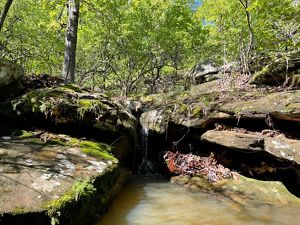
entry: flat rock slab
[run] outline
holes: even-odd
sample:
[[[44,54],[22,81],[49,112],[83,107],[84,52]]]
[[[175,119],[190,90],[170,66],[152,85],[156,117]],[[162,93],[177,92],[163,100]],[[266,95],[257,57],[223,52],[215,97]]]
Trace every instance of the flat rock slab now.
[[[68,190],[72,189],[75,183],[85,180],[90,180],[100,175],[105,173],[108,169],[116,166],[117,161],[92,156],[82,153],[80,146],[71,147],[66,145],[44,143],[32,138],[21,138],[13,137],[10,139],[3,137],[0,141],[0,213],[11,213],[34,212],[44,211],[47,205],[63,196]]]
[[[268,126],[272,126],[272,119],[278,120],[282,122],[292,122],[294,126],[299,126],[300,120],[300,90],[285,91],[270,93],[259,90],[247,91],[228,91],[223,93],[219,89],[215,90],[218,85],[218,81],[215,81],[192,87],[190,91],[168,95],[147,96],[144,104],[148,105],[147,99],[152,105],[148,108],[152,109],[145,112],[141,115],[140,120],[142,127],[147,130],[162,134],[166,132],[169,123],[195,128],[206,128],[217,122],[237,120],[237,124],[240,119],[249,119],[255,122],[261,122],[268,121]]]
[[[222,145],[229,148],[241,149],[242,150],[263,151],[264,145],[264,139],[263,137],[259,137],[255,135],[250,134],[240,133],[233,131],[217,131],[211,130],[204,133],[201,137],[201,139],[212,143]]]
[[[198,191],[207,191],[221,194],[216,196],[229,203],[234,207],[238,207],[238,209],[249,207],[254,207],[258,205],[275,205],[279,206],[288,205],[295,205],[296,207],[300,207],[300,199],[290,193],[281,182],[277,181],[261,181],[253,179],[248,178],[240,175],[235,179],[231,179],[218,182],[213,184],[208,182],[204,177],[198,176],[181,175],[176,177],[172,177],[171,182],[178,184],[183,185],[193,190]]]
[[[300,140],[295,140],[287,138],[281,135],[273,138],[271,137],[267,137],[263,135],[259,135],[243,133],[235,131],[224,130],[220,131],[213,130],[209,130],[202,135],[201,139],[206,141],[212,143],[227,147],[233,149],[248,151],[263,151],[268,153],[276,157],[294,162],[300,165]]]
[[[254,117],[266,116],[270,115],[271,116],[283,120],[291,121],[300,122],[300,90],[293,91],[281,92],[273,93],[269,94],[263,97],[259,97],[256,99],[238,101],[225,104],[220,107],[220,111],[226,112],[230,114],[235,114],[243,117],[256,118]]]

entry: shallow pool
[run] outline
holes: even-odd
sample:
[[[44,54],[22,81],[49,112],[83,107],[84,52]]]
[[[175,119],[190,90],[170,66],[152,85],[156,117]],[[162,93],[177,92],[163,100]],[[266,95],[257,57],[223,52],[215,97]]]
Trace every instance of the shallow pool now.
[[[300,225],[300,208],[289,205],[285,206],[259,205],[258,204],[238,207],[233,203],[216,193],[209,193],[193,192],[183,187],[172,184],[156,177],[135,177],[126,183],[119,195],[110,207],[108,212],[99,219],[100,220],[93,225],[164,225],[168,224],[173,225],[267,225]]]

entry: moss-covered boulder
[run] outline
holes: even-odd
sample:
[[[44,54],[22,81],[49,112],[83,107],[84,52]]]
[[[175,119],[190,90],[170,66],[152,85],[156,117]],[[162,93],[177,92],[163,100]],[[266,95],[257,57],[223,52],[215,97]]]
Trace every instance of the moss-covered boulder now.
[[[256,65],[255,72],[250,82],[254,84],[263,85],[274,85],[276,86],[281,85],[287,80],[285,79],[291,77],[295,74],[300,74],[300,51],[293,51],[295,52],[290,52],[283,54],[278,54],[272,57],[268,57],[268,62],[263,59],[259,59],[256,64],[260,64],[264,62],[262,65],[258,66]]]
[[[285,187],[281,182],[275,181],[261,181],[252,179],[239,175],[236,179],[224,180],[217,183],[209,183],[206,179],[199,176],[180,175],[171,179],[171,182],[178,184],[183,185],[193,190],[214,192],[216,197],[218,197],[226,202],[231,203],[234,208],[241,209],[247,207],[253,207],[264,204],[267,205],[275,205],[280,206],[289,205],[293,205],[296,207],[300,207],[300,199],[291,194]]]
[[[5,225],[17,225],[21,224],[28,225],[48,225],[52,224],[69,225],[79,225],[90,224],[91,220],[100,214],[105,212],[108,204],[116,193],[128,173],[125,169],[120,169],[118,161],[112,154],[111,146],[101,143],[89,140],[82,140],[64,135],[58,135],[41,131],[31,132],[13,129],[6,129],[1,127],[0,131],[1,135],[0,140],[0,169],[1,173],[0,180],[0,224]]]
[[[48,88],[34,90],[23,95],[13,100],[12,103],[13,107],[17,114],[27,116],[27,115],[42,114],[46,118],[53,119],[56,124],[81,123],[105,131],[111,132],[126,131],[134,131],[136,119],[122,106],[113,102],[107,97],[101,94],[91,94],[74,85],[66,85],[63,86]]]
[[[53,126],[76,131],[78,134],[84,130],[94,137],[105,142],[116,145],[122,141],[122,145],[120,151],[116,154],[121,161],[131,159],[131,153],[133,153],[136,119],[132,114],[121,105],[112,101],[111,99],[99,93],[90,93],[74,85],[64,85],[62,86],[52,87],[33,90],[9,102],[2,103],[0,109],[0,115],[8,117],[12,117],[22,119],[33,122],[45,122]]]

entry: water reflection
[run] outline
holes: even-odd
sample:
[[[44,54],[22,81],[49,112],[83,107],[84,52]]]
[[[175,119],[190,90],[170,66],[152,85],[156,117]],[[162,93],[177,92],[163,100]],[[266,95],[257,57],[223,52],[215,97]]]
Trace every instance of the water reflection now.
[[[291,206],[277,206],[265,205],[252,207],[250,205],[245,208],[234,208],[227,199],[225,202],[219,194],[192,192],[184,188],[158,179],[141,177],[137,177],[127,183],[116,200],[115,200],[110,208],[108,213],[103,216],[95,225],[155,225],[159,224],[163,225],[167,224],[178,225],[262,225],[298,225],[300,220],[299,207]]]

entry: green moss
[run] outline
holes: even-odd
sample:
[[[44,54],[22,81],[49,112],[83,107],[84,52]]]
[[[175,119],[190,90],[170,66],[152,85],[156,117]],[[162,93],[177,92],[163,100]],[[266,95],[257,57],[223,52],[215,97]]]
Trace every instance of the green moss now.
[[[24,214],[28,212],[25,207],[16,207],[14,208],[12,213],[15,214]]]
[[[55,145],[68,146],[69,144],[62,141],[58,138],[53,138],[55,139],[46,140],[48,141],[44,144],[51,145]]]
[[[220,93],[211,93],[207,94],[203,94],[197,99],[199,103],[200,102],[202,103],[206,106],[208,106],[214,103],[218,97],[219,97]]]
[[[81,151],[86,154],[96,157],[107,159],[114,160],[116,160],[116,158],[115,158],[108,153],[100,150],[98,150],[87,148],[82,148]]]
[[[179,106],[179,111],[182,113],[186,113],[188,110],[188,105],[186,105],[182,103],[180,103]]]
[[[22,138],[28,138],[33,137],[33,133],[31,132],[26,131],[24,130],[20,130],[21,134],[17,137],[20,138],[24,139]]]
[[[272,69],[270,65],[266,65],[268,66],[264,66],[260,71],[256,72],[250,82],[250,83],[255,84],[259,84],[259,83],[264,81],[265,77],[265,75],[270,73],[271,69]]]
[[[84,141],[73,138],[67,143],[67,145],[80,147],[81,151],[86,154],[92,156],[110,160],[116,161],[117,159],[111,155],[112,149],[112,147],[106,144],[93,141],[89,141],[85,140]]]
[[[85,180],[83,181],[79,181],[74,184],[65,194],[58,199],[57,200],[53,200],[45,204],[44,208],[48,210],[48,215],[52,215],[56,212],[61,210],[65,208],[67,205],[77,201],[79,199],[85,198],[89,198],[94,194],[96,190],[90,180]]]
[[[89,155],[96,157],[98,157],[111,160],[115,160],[117,159],[110,154],[111,150],[111,146],[107,145],[103,143],[99,143],[90,141],[82,141],[78,143],[81,148],[81,151],[86,154]]]
[[[34,90],[25,94],[16,100],[12,101],[13,107],[15,111],[28,112],[41,112],[46,115],[55,115],[58,113],[56,109],[60,109],[60,111],[65,111],[65,109],[76,104],[76,100],[74,103],[74,99],[69,97],[68,94],[83,93],[83,91],[78,87],[71,85],[66,85],[64,86],[40,89]]]
[[[86,109],[91,109],[93,105],[93,101],[86,99],[80,99],[78,102],[79,107],[82,107]]]
[[[30,140],[29,138],[29,143],[41,145],[45,145],[45,143],[41,140],[38,138],[31,138]]]
[[[193,107],[192,111],[192,115],[196,117],[199,116],[201,116],[203,114],[203,110],[202,107],[198,106],[194,106],[196,107]]]

